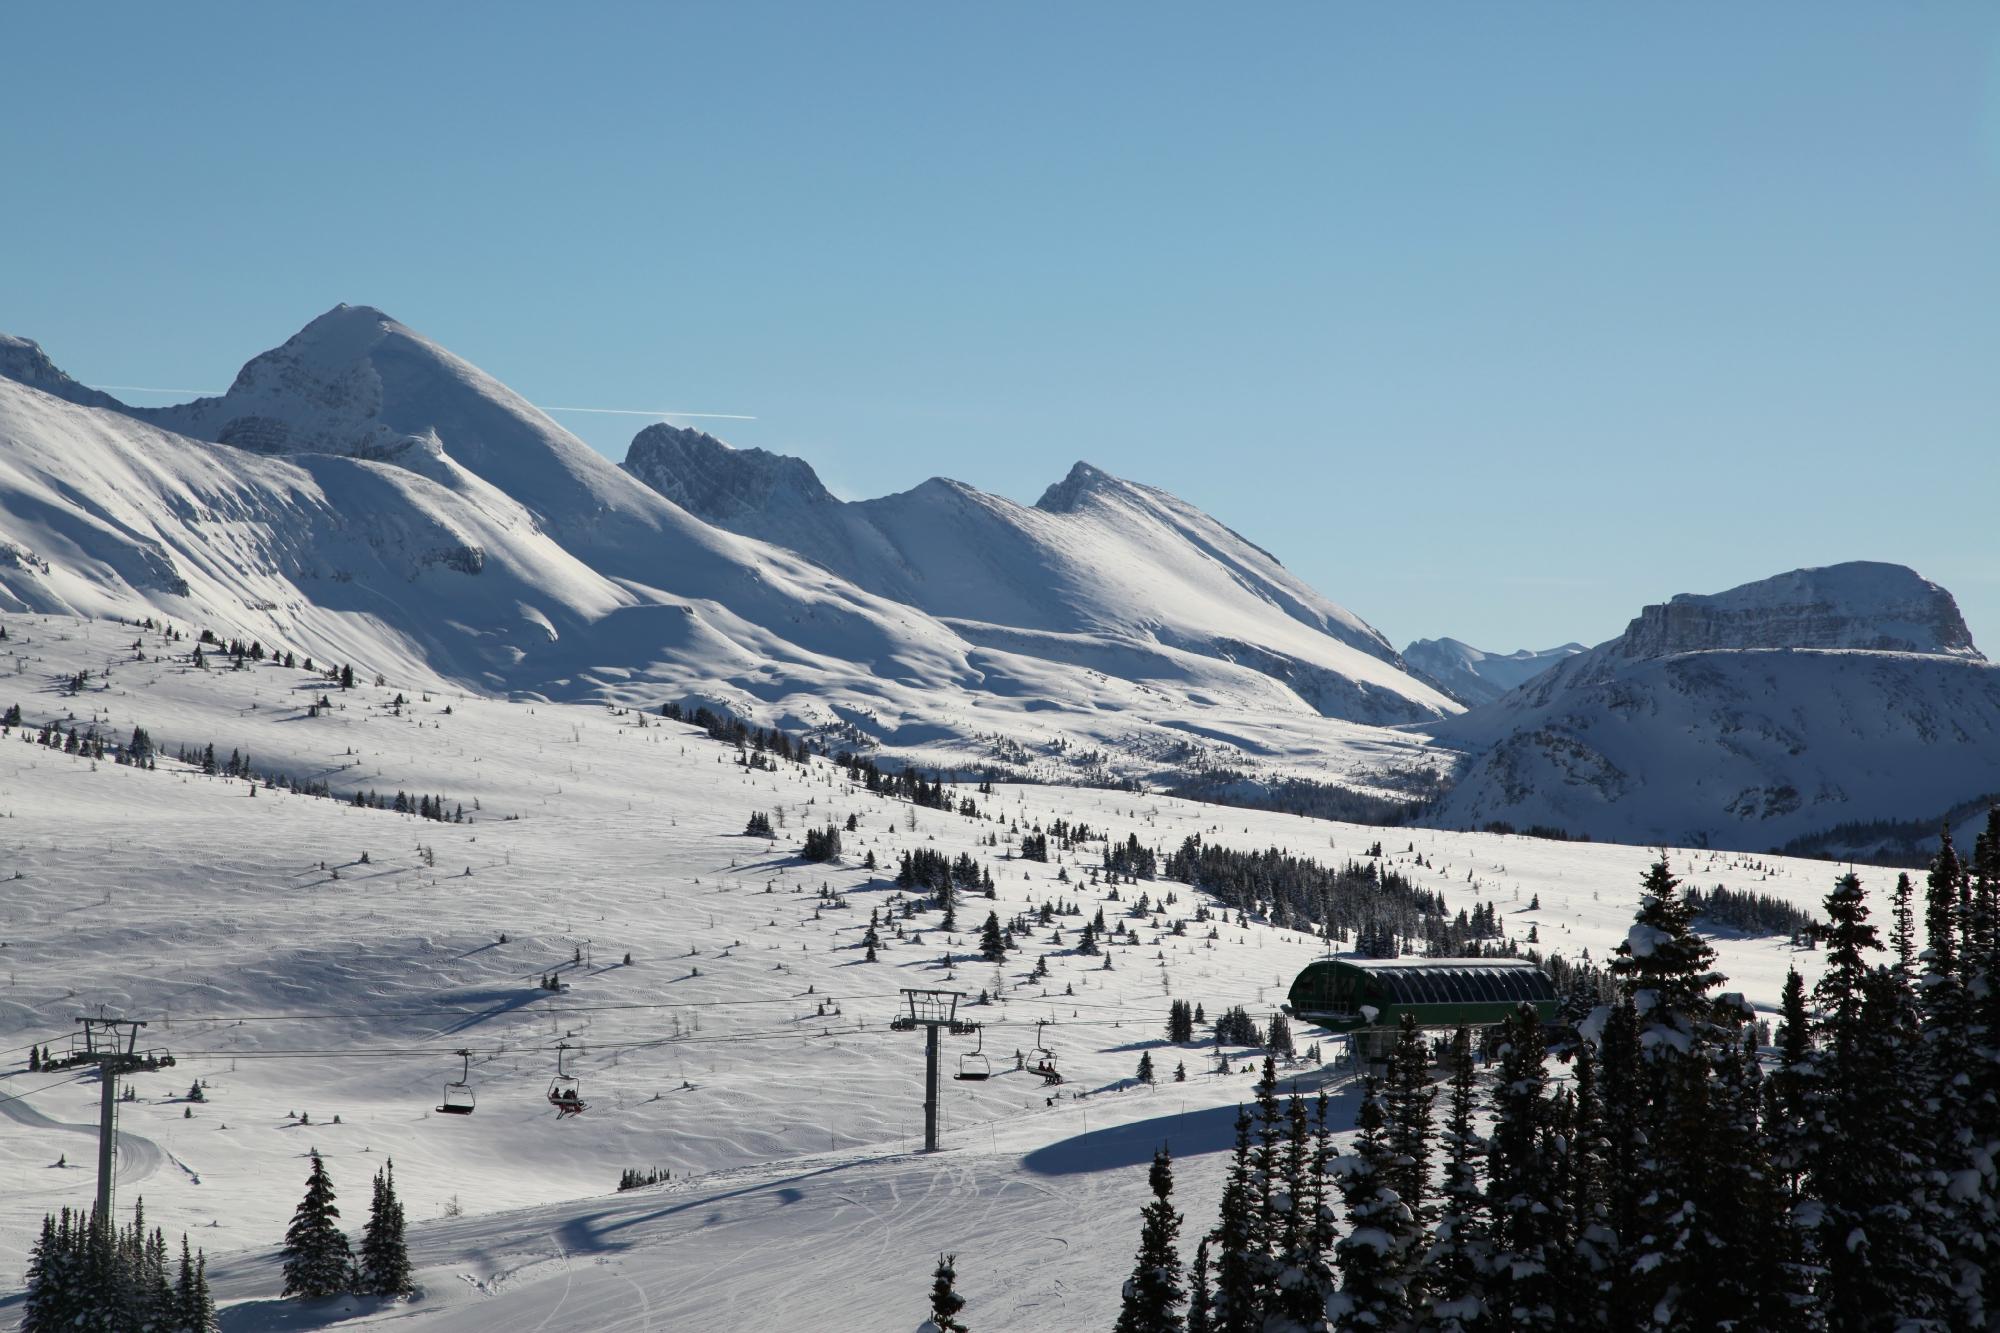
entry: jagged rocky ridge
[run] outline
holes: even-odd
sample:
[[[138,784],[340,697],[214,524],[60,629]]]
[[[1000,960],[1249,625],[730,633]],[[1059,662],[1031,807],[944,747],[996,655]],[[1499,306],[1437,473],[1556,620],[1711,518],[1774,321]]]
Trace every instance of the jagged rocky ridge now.
[[[833,497],[803,460],[730,447],[700,431],[659,425],[638,434],[623,465],[628,472],[709,522],[788,547],[863,589],[939,616],[975,643],[1056,657],[1095,669],[1123,657],[1169,649],[1246,667],[1279,682],[1323,715],[1379,724],[1422,721],[1458,711],[1452,699],[1411,674],[1388,641],[1361,619],[1301,582],[1268,553],[1214,519],[1164,491],[1120,479],[1080,461],[1030,507],[942,477],[895,495],[851,503]]]

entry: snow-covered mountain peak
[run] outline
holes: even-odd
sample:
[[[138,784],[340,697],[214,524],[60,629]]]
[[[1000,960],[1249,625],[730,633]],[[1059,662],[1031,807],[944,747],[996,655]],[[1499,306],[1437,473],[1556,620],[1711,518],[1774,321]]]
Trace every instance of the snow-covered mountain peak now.
[[[1616,653],[1632,660],[1719,649],[1858,649],[1980,657],[1951,593],[1903,565],[1858,561],[1817,568],[1799,569],[1714,594],[1679,594],[1666,603],[1646,606],[1617,643]]]
[[[82,406],[119,409],[122,405],[110,395],[80,383],[56,366],[37,341],[0,332],[0,376]]]
[[[760,449],[737,449],[698,429],[660,423],[643,429],[632,441],[622,467],[638,479],[707,522],[725,523],[744,514],[831,502],[833,498],[805,460]]]
[[[1048,513],[1061,514],[1075,512],[1091,495],[1111,489],[1126,487],[1130,485],[1084,461],[1077,461],[1064,479],[1048,487],[1034,507]]]

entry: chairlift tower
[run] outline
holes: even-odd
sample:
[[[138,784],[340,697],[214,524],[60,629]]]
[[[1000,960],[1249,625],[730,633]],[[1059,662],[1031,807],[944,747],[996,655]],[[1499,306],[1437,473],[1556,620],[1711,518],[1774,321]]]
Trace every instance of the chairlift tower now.
[[[965,996],[957,991],[903,988],[910,1012],[891,1019],[891,1029],[907,1032],[920,1026],[926,1029],[925,1120],[925,1151],[936,1151],[938,1147],[937,1122],[940,1097],[939,1056],[939,1030],[944,1027],[956,1036],[973,1035],[980,1025],[955,1019],[956,1004]]]
[[[115,1159],[117,1083],[120,1074],[154,1070],[173,1063],[172,1055],[156,1051],[140,1051],[135,1047],[139,1029],[148,1026],[144,1021],[81,1016],[76,1021],[83,1025],[82,1048],[73,1050],[66,1063],[98,1065],[101,1089],[96,1205],[102,1225],[111,1226]]]

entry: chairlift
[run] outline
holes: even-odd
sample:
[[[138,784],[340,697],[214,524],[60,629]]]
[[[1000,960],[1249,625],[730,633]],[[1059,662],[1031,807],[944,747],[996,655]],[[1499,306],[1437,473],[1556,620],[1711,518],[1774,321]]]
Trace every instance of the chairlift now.
[[[549,1102],[558,1110],[558,1119],[583,1112],[587,1104],[581,1100],[579,1083],[576,1078],[564,1072],[564,1054],[569,1049],[568,1043],[558,1043],[558,1069],[549,1086],[547,1095]]]
[[[1050,1024],[1050,1020],[1037,1020],[1036,1025],[1037,1030],[1036,1045],[1030,1052],[1028,1058],[1029,1071],[1042,1077],[1046,1084],[1053,1086],[1062,1083],[1062,1077],[1057,1068],[1055,1052],[1044,1045],[1042,1039],[1042,1029]]]
[[[461,1056],[463,1062],[461,1078],[444,1085],[443,1099],[436,1109],[440,1113],[456,1115],[471,1115],[475,1108],[476,1098],[469,1084],[469,1049],[459,1049],[455,1053]]]
[[[983,1053],[983,1027],[978,1032],[978,1043],[974,1052],[961,1055],[959,1069],[954,1077],[961,1081],[987,1081],[991,1076],[990,1060]]]

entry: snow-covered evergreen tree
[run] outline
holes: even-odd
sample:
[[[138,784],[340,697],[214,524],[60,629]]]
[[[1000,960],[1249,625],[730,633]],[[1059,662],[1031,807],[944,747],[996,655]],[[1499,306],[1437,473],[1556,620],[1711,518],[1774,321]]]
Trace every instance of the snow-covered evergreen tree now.
[[[306,1190],[289,1226],[284,1247],[284,1295],[312,1299],[321,1299],[347,1292],[353,1284],[354,1263],[348,1239],[338,1224],[340,1215],[332,1182],[322,1159],[315,1149],[310,1154],[311,1165]]]
[[[1393,1156],[1386,1139],[1387,1116],[1381,1086],[1372,1075],[1365,1080],[1353,1151],[1333,1163],[1345,1201],[1350,1230],[1335,1246],[1342,1287],[1328,1304],[1339,1329],[1390,1331],[1402,1328],[1410,1312],[1407,1295],[1420,1229],[1414,1216],[1389,1183]]]
[[[392,1160],[374,1178],[369,1219],[364,1229],[359,1258],[358,1288],[364,1293],[390,1297],[408,1295],[415,1289],[407,1248],[404,1210],[395,1191]]]
[[[1148,1180],[1154,1199],[1142,1209],[1142,1233],[1134,1269],[1125,1286],[1115,1333],[1185,1333],[1186,1325],[1180,1311],[1187,1294],[1182,1279],[1177,1243],[1182,1217],[1172,1206],[1173,1183],[1170,1154],[1164,1147],[1155,1153]]]
[[[1693,911],[1664,859],[1654,863],[1642,881],[1642,897],[1635,921],[1608,968],[1627,987],[1637,1024],[1637,1111],[1641,1148],[1634,1154],[1635,1229],[1619,1238],[1633,1274],[1632,1310],[1646,1326],[1673,1329],[1697,1325],[1707,1315],[1683,1302],[1701,1306],[1708,1295],[1705,1258],[1724,1242],[1717,1231],[1711,1195],[1714,1182],[1706,1142],[1711,1123],[1710,1097],[1717,1058],[1734,1040],[1733,1030],[1720,1021],[1712,991],[1722,978],[1713,970],[1714,950],[1693,930]]]
[[[1491,1265],[1491,1250],[1479,1172],[1486,1145],[1477,1128],[1478,1099],[1470,1029],[1461,1026],[1453,1036],[1448,1066],[1449,1094],[1442,1136],[1444,1171],[1436,1219],[1423,1263],[1428,1304],[1427,1325],[1441,1333],[1467,1333],[1481,1326]]]
[[[1212,1235],[1216,1254],[1211,1326],[1213,1333],[1260,1333],[1264,1313],[1260,1283],[1264,1251],[1264,1216],[1251,1158],[1251,1121],[1248,1111],[1239,1107],[1231,1165],[1222,1194],[1217,1225]]]
[[[1547,1097],[1546,1049],[1539,1016],[1531,1005],[1523,1004],[1506,1022],[1499,1050],[1499,1067],[1493,1090],[1494,1121],[1487,1157],[1489,1172],[1488,1193],[1495,1251],[1492,1304],[1504,1327],[1515,1329],[1551,1328],[1559,1323],[1553,1269],[1562,1185],[1552,1151],[1553,1109]]]
[[[966,1302],[955,1291],[955,1254],[941,1254],[933,1274],[929,1318],[919,1329],[919,1333],[968,1333],[968,1326],[956,1317],[964,1308]]]

